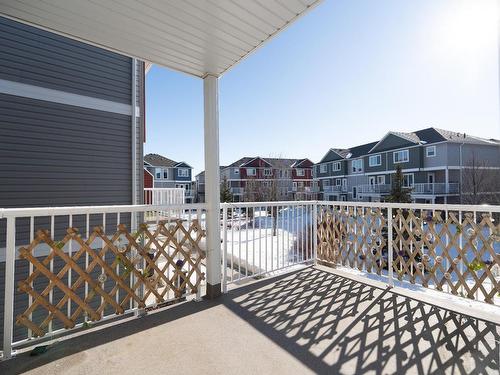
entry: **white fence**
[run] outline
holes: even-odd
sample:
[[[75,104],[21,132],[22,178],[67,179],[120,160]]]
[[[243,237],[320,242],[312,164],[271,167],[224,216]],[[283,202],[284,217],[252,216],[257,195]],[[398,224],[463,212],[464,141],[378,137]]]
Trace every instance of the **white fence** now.
[[[144,188],[144,204],[149,205],[176,205],[185,204],[185,199],[187,195],[187,190],[180,188]]]
[[[135,313],[142,309],[152,308],[190,293],[199,295],[205,269],[204,256],[206,223],[205,204],[175,205],[120,206],[0,209],[0,265],[5,266],[5,292],[3,296],[3,355],[9,357],[12,349],[36,341],[38,336],[61,334],[68,328],[83,328],[90,323]],[[321,262],[331,266],[349,268],[370,278],[379,278],[391,286],[398,282],[426,290],[432,289],[500,306],[500,206],[479,206],[313,201],[227,203],[221,204],[222,280],[224,291],[231,285],[296,267],[306,263]]]
[[[249,278],[253,278],[308,262],[313,261],[314,257],[315,229],[314,222],[314,205],[310,202],[282,202],[226,203],[222,204],[222,229],[221,233],[223,246],[223,281],[224,289],[227,289],[227,284],[239,282]]]
[[[187,205],[154,205],[67,207],[0,209],[0,253],[2,257],[0,264],[5,269],[4,276],[5,288],[1,297],[4,309],[0,317],[3,321],[3,358],[9,358],[14,348],[34,342],[40,338],[64,333],[68,328],[84,328],[96,322],[133,314],[140,310],[153,308],[192,293],[199,297],[205,270],[205,204],[191,204]]]

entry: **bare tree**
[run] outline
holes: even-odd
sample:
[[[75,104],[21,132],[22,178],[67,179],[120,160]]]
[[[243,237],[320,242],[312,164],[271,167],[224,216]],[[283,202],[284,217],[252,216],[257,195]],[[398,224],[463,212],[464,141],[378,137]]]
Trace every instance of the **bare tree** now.
[[[500,204],[500,170],[491,168],[488,168],[488,164],[487,160],[479,158],[477,154],[473,152],[470,158],[463,166],[460,172],[461,174],[461,184],[460,191],[461,203],[466,204],[482,204],[486,203],[493,204]]]

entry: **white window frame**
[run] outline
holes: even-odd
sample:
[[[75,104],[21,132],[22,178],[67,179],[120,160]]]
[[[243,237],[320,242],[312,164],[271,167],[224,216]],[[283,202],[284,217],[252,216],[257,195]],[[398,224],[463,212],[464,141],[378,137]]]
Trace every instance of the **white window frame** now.
[[[235,173],[233,174],[239,175],[239,168],[234,168],[233,172]]]
[[[189,177],[189,169],[187,168],[179,168],[177,172],[179,178],[180,177]]]
[[[386,176],[384,175],[377,175],[376,178],[376,183],[380,185],[384,185],[386,180]]]
[[[334,162],[332,165],[333,171],[340,171],[341,169],[341,163],[339,162]]]
[[[409,162],[409,150],[407,149],[405,149],[403,150],[394,151],[393,154],[393,162],[394,164],[403,163]],[[396,155],[402,155],[402,159],[401,160],[396,160]],[[397,158],[399,159],[399,157]],[[407,157],[404,157],[405,156]]]
[[[296,168],[296,170],[297,176],[301,177],[305,176],[305,170],[302,168]]]
[[[327,164],[320,164],[320,173],[327,173]]]
[[[343,181],[339,178],[338,177],[335,181],[335,186],[341,186],[342,182]]]
[[[437,153],[436,150],[436,146],[434,145],[435,146],[430,146],[426,147],[426,157],[435,157]],[[429,153],[429,151],[431,151],[432,149],[432,154]]]
[[[381,154],[376,154],[378,155],[373,155],[369,156],[369,165],[370,167],[381,166]],[[378,158],[378,161],[372,162],[373,160],[377,160]]]
[[[414,173],[405,173],[407,174],[403,174],[403,187],[406,188],[412,188],[414,185]],[[411,176],[411,184],[409,184],[409,185],[405,183],[405,177],[408,177],[406,176]]]
[[[371,186],[376,185],[377,181],[376,177],[374,176],[369,176],[369,185]]]
[[[272,169],[270,168],[264,168],[263,173],[264,176],[272,176]]]
[[[247,177],[248,176],[256,176],[256,168],[246,168]],[[250,172],[251,171],[253,172]]]
[[[352,159],[351,169],[352,173],[362,173],[363,171],[363,159],[354,159],[353,161]],[[359,171],[358,168],[355,168],[355,164],[358,164],[359,162],[360,166]]]
[[[164,179],[168,179],[168,169],[162,169],[162,178]]]
[[[162,168],[155,168],[155,178],[158,179],[162,179],[162,172],[163,174]]]

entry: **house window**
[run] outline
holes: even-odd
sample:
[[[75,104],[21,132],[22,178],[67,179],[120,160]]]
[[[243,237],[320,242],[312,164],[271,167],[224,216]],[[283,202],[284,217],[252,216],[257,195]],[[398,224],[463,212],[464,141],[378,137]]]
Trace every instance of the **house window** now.
[[[361,159],[357,159],[352,161],[352,171],[353,173],[362,172],[363,170],[363,160]]]
[[[264,176],[271,176],[272,174],[272,169],[270,168],[264,168]]]
[[[297,174],[297,176],[304,176],[305,174],[305,173],[304,169],[297,168],[296,170]]]
[[[237,168],[234,169],[234,174],[238,175],[239,173],[239,169]]]
[[[432,157],[436,156],[436,146],[430,146],[426,147],[426,157]]]
[[[256,169],[254,168],[247,168],[246,171],[247,171],[247,175],[250,176],[255,176],[256,174]]]
[[[399,163],[408,162],[409,160],[409,150],[400,150],[393,153],[393,162],[395,163]]]
[[[326,173],[327,171],[327,164],[321,164],[320,167],[320,173]]]
[[[335,184],[337,185],[335,186],[340,186],[341,184],[341,179],[336,179]]]
[[[181,177],[189,177],[189,169],[185,168],[181,168],[179,169],[178,170],[178,176]]]
[[[340,171],[341,169],[341,163],[339,162],[334,162],[333,165],[333,171]]]
[[[379,166],[381,165],[381,156],[379,153],[378,155],[374,155],[369,157],[369,165],[370,167]]]
[[[385,184],[385,175],[378,175],[380,176],[376,176],[376,180],[379,185]]]
[[[403,174],[403,187],[408,188],[413,187],[414,183],[414,174]]]
[[[357,199],[357,188],[353,186],[352,189],[352,195],[353,199]]]
[[[168,171],[169,170],[165,169],[163,171],[163,177],[164,179],[168,179]]]
[[[162,173],[162,169],[160,168],[155,168],[155,176],[157,179],[161,179]]]

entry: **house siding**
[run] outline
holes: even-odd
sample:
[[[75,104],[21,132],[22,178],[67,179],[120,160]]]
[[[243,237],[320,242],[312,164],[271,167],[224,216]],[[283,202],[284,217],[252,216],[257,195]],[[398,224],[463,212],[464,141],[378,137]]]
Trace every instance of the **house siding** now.
[[[123,115],[2,94],[0,94],[0,132],[1,136],[0,144],[0,207],[83,205],[131,204],[131,117]]]
[[[131,73],[132,59],[127,57],[30,26],[8,19],[0,17],[0,79],[22,83],[127,104],[131,104]]]

